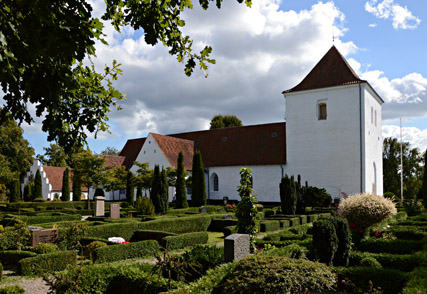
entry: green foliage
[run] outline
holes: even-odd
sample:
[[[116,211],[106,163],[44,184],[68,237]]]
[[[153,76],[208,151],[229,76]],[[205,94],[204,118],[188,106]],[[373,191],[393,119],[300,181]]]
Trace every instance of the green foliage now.
[[[338,210],[338,215],[347,219],[350,224],[354,223],[358,227],[362,229],[362,230],[374,224],[378,223],[391,216],[397,213],[394,203],[390,200],[383,197],[370,194],[355,194],[345,199],[341,200]]]
[[[105,167],[105,171],[104,175],[100,175],[100,181],[105,189],[108,191],[112,191],[113,200],[115,200],[115,191],[122,190],[126,189],[126,198],[129,204],[133,202],[133,197],[128,199],[131,195],[127,193],[131,193],[131,186],[133,186],[133,174],[128,174],[131,172],[126,170],[125,166],[116,166],[112,165],[112,166]]]
[[[155,213],[160,213],[161,211],[160,196],[161,190],[160,192],[161,186],[161,176],[160,169],[158,165],[155,165],[151,190],[150,197],[152,201],[155,208]]]
[[[226,228],[225,226],[223,230],[224,238],[232,234],[234,234],[238,232],[237,226],[227,226]]]
[[[201,244],[206,244],[208,241],[209,236],[207,232],[190,232],[192,233],[179,234],[181,235],[173,236],[168,236],[163,238],[162,241],[162,246],[169,251],[177,249],[179,249],[191,246]]]
[[[35,176],[34,187],[34,198],[43,198],[42,185],[42,181],[41,177],[40,170],[38,169]]]
[[[379,269],[383,268],[382,267],[382,265],[373,257],[364,257],[360,262],[360,266],[365,267],[369,267]]]
[[[152,202],[152,200],[147,197],[138,197],[136,202],[135,207],[140,214],[145,215],[154,215],[155,213],[155,208]]]
[[[152,184],[154,175],[154,171],[153,170],[148,168],[149,167],[149,163],[140,163],[136,160],[133,165],[138,167],[138,168],[136,172],[135,183],[139,190],[142,197],[142,189],[150,190],[152,188]],[[136,196],[139,197],[139,195]],[[151,196],[151,191],[150,194]]]
[[[55,271],[60,271],[65,269],[69,266],[75,266],[77,259],[77,255],[75,251],[61,251],[63,252],[58,252],[46,254],[42,254],[37,256],[23,259],[18,262],[18,272],[22,275],[26,276],[31,275],[41,275]]]
[[[4,265],[8,266],[15,265],[22,259],[30,257],[33,257],[37,255],[36,253],[30,251],[16,250],[1,250],[0,253],[0,262]]]
[[[269,221],[261,221],[260,224],[260,231],[262,232],[266,232],[275,231],[280,229],[280,222],[278,221],[273,220]]]
[[[159,195],[160,213],[162,214],[166,214],[168,213],[169,205],[169,187],[167,175],[166,170],[162,169],[160,176],[160,191]]]
[[[422,185],[420,189],[420,198],[423,200],[424,204],[424,205],[427,209],[427,148],[426,151],[424,153],[424,161],[423,170]]]
[[[162,241],[164,237],[171,236],[175,236],[176,234],[168,232],[161,231],[147,230],[137,230],[139,231],[135,231],[130,239],[130,242],[135,242],[147,240],[155,240],[160,244],[162,244]]]
[[[208,231],[213,232],[223,232],[224,228],[226,227],[233,226],[237,225],[237,220],[233,219],[212,219],[212,220],[208,229]]]
[[[70,194],[69,177],[69,170],[70,169],[66,168],[63,174],[62,191],[62,196],[61,196],[63,201],[70,201]]]
[[[161,219],[143,222],[119,223],[108,224],[89,227],[87,228],[88,236],[97,237],[107,239],[108,237],[115,236],[124,238],[125,240],[129,240],[136,231],[141,230],[152,230],[165,231],[179,234],[193,232],[206,231],[211,221],[211,216],[188,216],[190,217],[171,218]]]
[[[285,214],[291,215],[295,215],[296,210],[297,206],[297,200],[296,183],[293,176],[289,177],[287,174],[281,179],[280,188],[280,195],[282,212]]]
[[[134,199],[134,176],[132,172],[130,171],[127,172],[126,185],[126,198],[129,203],[133,203]]]
[[[97,187],[102,183],[105,176],[105,169],[104,167],[105,159],[92,154],[91,150],[84,150],[73,155],[74,172],[78,175],[80,182],[85,185],[89,190],[91,186],[92,187]]]
[[[51,143],[49,147],[42,147],[46,154],[42,155],[38,155],[37,158],[40,161],[41,165],[60,167],[69,167],[71,164],[71,159],[69,154],[65,152],[64,148],[61,146],[55,143],[56,144]]]
[[[366,239],[362,239],[359,245],[359,250],[364,251],[375,253],[379,253],[402,254],[410,254],[414,252],[422,250],[424,244],[423,240],[418,241],[408,240],[401,240],[397,239],[395,240],[391,240],[379,238],[370,238]]]
[[[38,254],[45,254],[57,252],[60,250],[56,244],[48,243],[39,243],[33,248],[33,252],[37,253]]]
[[[184,156],[181,150],[178,156],[177,169],[177,176],[175,188],[176,188],[176,208],[187,208],[188,206],[186,190],[186,182],[185,180],[187,173],[184,166]]]
[[[0,294],[24,294],[25,292],[25,290],[21,287],[23,286],[15,285],[8,285],[10,286],[5,286],[0,288]]]
[[[20,181],[21,180],[17,179],[13,181],[12,182],[9,189],[10,189],[10,194],[9,201],[12,202],[16,202],[20,200],[21,200],[21,192]]]
[[[236,226],[238,233],[243,234],[247,234],[250,236],[251,244],[251,251],[255,250],[254,241],[258,225],[258,212],[256,208],[257,199],[256,198],[257,194],[252,194],[253,189],[252,186],[252,178],[251,174],[252,170],[248,168],[241,168],[240,173],[241,178],[240,181],[240,185],[237,190],[242,200],[238,204],[236,210],[235,215],[238,221]]]
[[[196,245],[191,249],[182,254],[182,258],[184,262],[189,263],[194,267],[197,269],[193,272],[193,278],[194,280],[204,275],[208,270],[213,268],[224,262],[224,249],[220,247],[214,246]]]
[[[2,121],[0,113],[0,163],[1,165],[0,174],[0,184],[9,184],[11,180],[22,179],[26,176],[26,174],[33,161],[34,150],[30,145],[28,141],[23,138],[23,129],[17,125],[15,121],[7,119]],[[8,21],[1,16],[4,5],[0,9],[0,21],[3,25]],[[4,50],[0,50],[0,56],[4,55]],[[7,68],[2,65],[2,61],[0,61],[1,68]],[[2,25],[2,34],[4,34],[5,30]],[[0,41],[0,45],[3,49],[2,41]],[[4,85],[4,80],[0,79],[2,81],[2,85]],[[0,112],[4,111],[0,106]]]
[[[82,189],[80,177],[77,172],[74,171],[72,180],[73,182],[73,187],[72,185],[73,193],[73,202],[76,201],[81,201]]]
[[[89,244],[83,247],[83,255],[91,260],[93,260],[93,253],[96,248],[107,246],[108,245],[104,242],[100,241],[94,241]]]
[[[426,266],[422,266],[417,268],[409,274],[409,279],[402,291],[402,294],[420,294],[424,293],[427,288],[427,268]]]
[[[34,195],[33,196],[34,186],[34,182],[30,182],[26,184],[25,183],[24,190],[24,196],[23,194],[24,201],[33,201]]]
[[[332,198],[330,194],[323,188],[319,188],[311,186],[307,186],[305,192],[305,196],[307,200],[308,205],[314,208],[319,207],[329,207],[332,202]]]
[[[263,254],[269,255],[272,256],[278,256],[290,258],[299,259],[305,258],[308,253],[308,249],[297,244],[291,244],[289,245],[277,248],[272,248],[274,249],[264,251]]]
[[[44,215],[38,216],[23,216],[25,215],[18,216],[8,216],[4,218],[3,219],[0,223],[6,225],[9,223],[13,222],[13,220],[19,220],[28,224],[29,225],[39,224],[51,222],[66,221],[76,221],[81,219],[81,216],[76,214],[77,215],[68,215],[62,214],[64,215],[50,215],[42,216]]]
[[[59,232],[59,246],[61,249],[72,250],[79,250],[81,246],[80,241],[83,237],[87,235],[87,232],[88,228],[85,224],[79,223],[75,223],[70,226],[70,227],[63,229],[62,228]]]
[[[306,260],[291,259],[287,258],[264,255],[260,255],[240,260],[237,264],[223,279],[214,289],[212,293],[289,293],[316,292],[321,292],[332,289],[335,284],[335,275],[328,267],[323,264]]]
[[[196,151],[193,156],[192,175],[192,189],[191,202],[191,206],[198,207],[206,205],[206,193],[205,178],[204,167],[202,159],[202,155],[200,151]]]
[[[211,120],[210,125],[210,129],[229,128],[234,127],[238,127],[242,126],[242,123],[240,119],[239,119],[234,115],[221,115],[219,114],[214,116]]]
[[[154,240],[146,240],[143,241],[125,244],[121,244],[101,247],[95,248],[93,252],[93,262],[98,263],[115,261],[128,259],[133,258],[150,256],[151,257],[155,256],[160,249],[159,244]]]
[[[334,256],[337,251],[339,242],[334,225],[330,220],[325,219],[321,219],[313,223],[313,245],[316,257],[319,261],[327,264],[328,265],[332,265],[334,258]]]

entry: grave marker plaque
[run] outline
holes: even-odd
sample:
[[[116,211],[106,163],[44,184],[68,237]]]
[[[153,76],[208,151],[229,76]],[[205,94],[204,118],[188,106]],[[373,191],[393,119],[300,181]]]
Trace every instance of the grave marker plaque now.
[[[120,218],[120,204],[110,204],[110,218]]]
[[[50,243],[57,244],[58,242],[58,229],[49,229],[47,230],[32,230],[32,247],[34,247],[40,243]]]

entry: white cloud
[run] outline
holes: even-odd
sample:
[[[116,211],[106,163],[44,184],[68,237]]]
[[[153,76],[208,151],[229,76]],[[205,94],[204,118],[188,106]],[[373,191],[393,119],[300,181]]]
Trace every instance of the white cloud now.
[[[367,25],[371,28],[373,28],[377,27],[378,24],[374,23]]]
[[[422,152],[426,151],[427,145],[427,129],[421,130],[415,127],[402,127],[402,138],[403,142],[410,142],[412,148],[418,148]],[[383,125],[383,138],[390,137],[398,138],[400,142],[400,127],[393,125]]]
[[[417,27],[420,23],[421,19],[413,15],[411,11],[409,11],[407,7],[403,7],[400,5],[394,3],[394,0],[385,0],[381,1],[375,0],[371,0],[365,3],[365,10],[371,13],[377,17],[383,19],[387,19],[391,18],[393,22],[394,29],[413,29]]]

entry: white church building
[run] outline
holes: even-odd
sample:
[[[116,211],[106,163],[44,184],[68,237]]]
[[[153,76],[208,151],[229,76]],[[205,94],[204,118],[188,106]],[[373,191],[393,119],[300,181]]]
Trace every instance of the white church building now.
[[[242,167],[252,168],[252,172],[254,193],[258,195],[258,202],[280,202],[279,183],[284,175],[301,175],[302,182],[308,181],[309,185],[324,188],[335,198],[362,192],[366,192],[383,195],[381,107],[384,102],[367,81],[360,79],[334,45],[302,81],[293,88],[282,92],[285,99],[285,122],[164,135],[149,133],[147,138],[129,139],[119,155],[126,157],[127,167],[132,171],[136,171],[136,166],[131,166],[134,161],[149,163],[151,169],[157,164],[165,168],[169,166],[176,168],[178,153],[183,150],[185,161],[185,168],[191,172],[193,154],[196,149],[201,151],[205,170],[207,197],[209,201],[222,201],[223,197],[227,197],[231,200],[241,200],[236,190],[240,180],[239,172]]]

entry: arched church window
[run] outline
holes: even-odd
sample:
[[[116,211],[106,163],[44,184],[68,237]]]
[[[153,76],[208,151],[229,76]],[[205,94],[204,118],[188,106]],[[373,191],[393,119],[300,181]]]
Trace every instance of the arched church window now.
[[[219,191],[219,179],[217,174],[215,172],[212,177],[213,179],[213,191]]]
[[[318,120],[326,120],[327,116],[327,107],[326,103],[319,103],[318,106]]]

